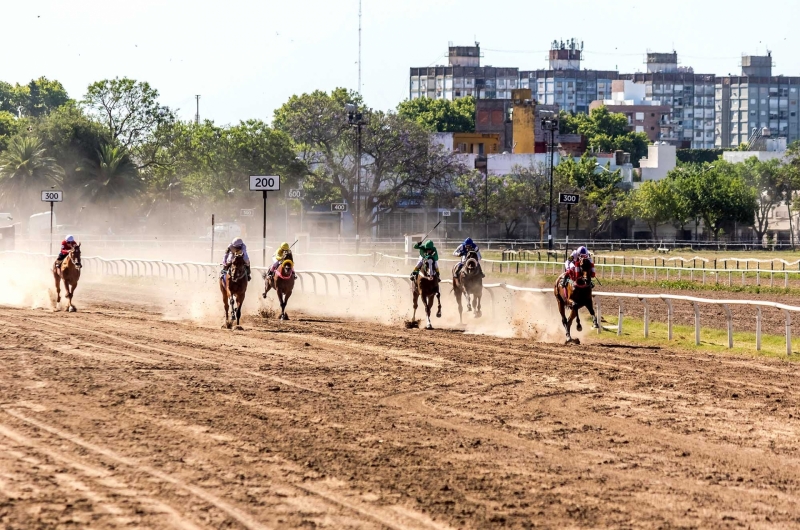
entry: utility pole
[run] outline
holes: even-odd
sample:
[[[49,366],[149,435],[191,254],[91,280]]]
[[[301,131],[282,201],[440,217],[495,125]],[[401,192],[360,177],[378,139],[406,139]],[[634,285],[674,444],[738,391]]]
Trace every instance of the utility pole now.
[[[201,95],[195,95],[196,101],[196,124],[200,125],[199,124],[200,117],[199,110],[199,102]]]
[[[354,166],[356,183],[355,207],[356,253],[359,254],[360,242],[360,237],[359,233],[361,209],[360,198],[361,170],[362,144],[362,127],[367,124],[363,114],[354,104],[346,104],[345,109],[349,125],[356,128],[355,162]]]
[[[549,202],[548,225],[548,250],[553,250],[554,246],[552,233],[553,217],[553,182],[554,162],[555,140],[555,134],[559,127],[558,117],[553,113],[549,113],[549,116],[541,118],[541,123],[542,129],[550,132],[549,185]]]
[[[361,68],[362,46],[362,2],[363,1],[359,0],[358,19],[358,90],[359,96],[361,93]]]

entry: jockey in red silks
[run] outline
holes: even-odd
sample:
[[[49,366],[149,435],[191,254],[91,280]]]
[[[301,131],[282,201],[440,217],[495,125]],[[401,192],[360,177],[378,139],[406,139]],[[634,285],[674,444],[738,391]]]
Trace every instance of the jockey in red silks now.
[[[71,250],[75,248],[78,244],[72,235],[67,235],[65,239],[61,244],[61,249],[56,261],[56,268],[59,269],[64,260]]]
[[[566,287],[568,280],[576,281],[578,278],[578,270],[582,259],[587,258],[591,264],[590,278],[595,278],[596,274],[593,260],[592,260],[588,250],[585,246],[582,246],[572,252],[565,264],[565,269],[566,273],[562,281],[562,286]]]

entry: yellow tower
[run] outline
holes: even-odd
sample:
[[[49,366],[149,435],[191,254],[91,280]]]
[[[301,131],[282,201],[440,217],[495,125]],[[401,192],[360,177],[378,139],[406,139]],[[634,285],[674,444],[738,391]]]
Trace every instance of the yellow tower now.
[[[517,89],[512,91],[512,111],[513,153],[518,154],[533,154],[535,150],[535,103],[532,99],[532,93],[530,89]]]

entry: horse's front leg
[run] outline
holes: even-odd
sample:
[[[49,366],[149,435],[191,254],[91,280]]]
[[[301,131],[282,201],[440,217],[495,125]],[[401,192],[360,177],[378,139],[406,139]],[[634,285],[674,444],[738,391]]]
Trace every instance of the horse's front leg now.
[[[482,315],[482,295],[479,290],[479,292],[474,295],[475,299],[474,303],[475,311],[475,315],[474,313],[475,318],[480,318]]]
[[[60,304],[61,298],[60,294],[61,288],[61,279],[58,273],[54,273],[55,281],[55,285],[57,297],[56,304],[56,309],[60,309]]]
[[[441,318],[442,314],[442,309],[440,296],[440,292],[437,290],[436,296],[438,305],[437,314],[436,313],[437,318]]]
[[[423,297],[423,302],[424,302],[427,320],[427,324],[426,329],[430,330],[433,329],[431,318],[431,312],[433,304],[433,295],[428,295]]]
[[[74,306],[72,301],[74,293],[74,286],[66,282],[65,281],[65,286],[66,296],[68,300],[68,312],[75,312],[76,310],[75,306]]]
[[[599,323],[593,307],[593,302],[591,298],[591,296],[586,306],[586,307],[592,317],[593,325],[592,324],[593,329],[599,329]]]
[[[243,304],[245,296],[244,292],[241,296],[241,298],[237,298],[236,314],[237,322],[237,327],[241,326],[240,325],[240,322]]]
[[[462,301],[462,292],[460,289],[456,289],[454,292],[457,302],[459,314],[459,320],[460,324],[463,324],[462,315],[463,310]],[[468,300],[468,295],[467,298]]]
[[[413,309],[412,322],[414,322],[417,320],[415,319],[417,308],[418,310],[418,302],[419,294],[418,292],[415,288],[412,292],[413,305]]]
[[[582,329],[582,324],[580,319],[579,312],[577,307],[576,306],[573,310],[577,322],[576,323],[576,329],[578,332],[582,332],[583,328]]]

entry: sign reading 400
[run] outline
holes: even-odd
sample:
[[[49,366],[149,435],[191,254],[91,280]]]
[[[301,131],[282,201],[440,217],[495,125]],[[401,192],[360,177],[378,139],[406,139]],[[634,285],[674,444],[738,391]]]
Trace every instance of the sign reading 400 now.
[[[276,191],[280,190],[280,176],[249,176],[249,185],[250,191]]]

